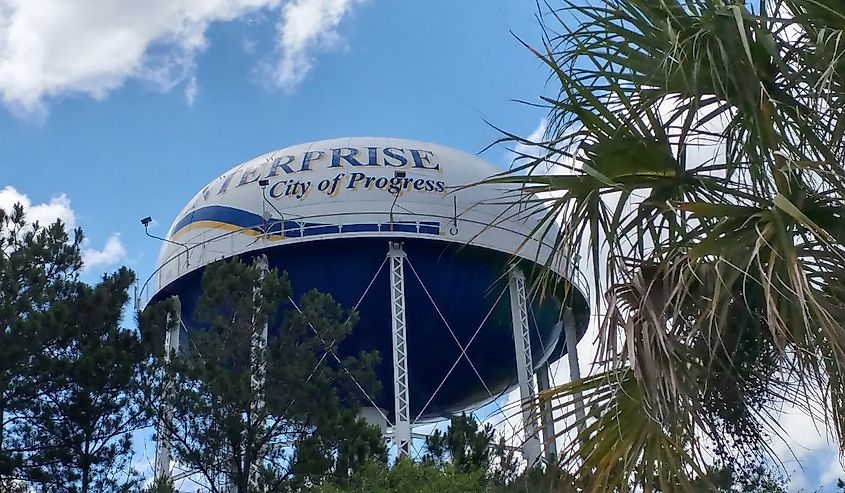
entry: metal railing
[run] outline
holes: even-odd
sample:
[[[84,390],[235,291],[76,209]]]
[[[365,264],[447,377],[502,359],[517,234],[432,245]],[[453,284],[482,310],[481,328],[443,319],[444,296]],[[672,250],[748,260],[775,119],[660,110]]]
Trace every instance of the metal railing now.
[[[135,301],[135,310],[141,310],[149,303],[154,295],[163,288],[163,274],[167,273],[169,281],[174,280],[189,272],[202,268],[205,264],[190,264],[190,256],[192,252],[209,244],[228,237],[232,239],[228,251],[223,253],[220,258],[227,258],[240,252],[235,252],[235,236],[248,231],[267,231],[259,236],[271,241],[276,241],[286,238],[300,239],[308,237],[314,239],[347,235],[365,236],[369,233],[377,233],[389,236],[409,233],[420,234],[443,234],[444,225],[448,226],[455,218],[451,216],[434,214],[414,214],[421,218],[417,220],[385,221],[370,223],[348,224],[317,224],[314,220],[352,216],[388,216],[384,211],[367,212],[357,211],[353,212],[330,213],[299,217],[297,220],[286,220],[281,228],[272,233],[267,223],[259,223],[253,226],[227,231],[199,242],[186,243],[187,248],[176,253],[162,263],[147,279],[136,292]],[[589,300],[590,291],[588,281],[576,262],[561,259],[554,262],[563,268],[551,269],[562,275],[572,284]],[[473,241],[489,228],[518,235],[530,240],[523,232],[504,226],[502,221],[490,223],[466,217],[459,217],[458,221],[483,228],[465,244],[485,247]],[[545,239],[541,241],[534,239],[538,243],[546,247],[550,253],[546,258],[534,258],[529,260],[548,268],[549,255],[554,256],[554,244]],[[360,229],[361,224],[378,225],[378,229],[368,230]],[[267,245],[263,245],[245,251],[258,249]],[[437,231],[432,230],[436,223]],[[521,255],[513,253],[515,257]]]

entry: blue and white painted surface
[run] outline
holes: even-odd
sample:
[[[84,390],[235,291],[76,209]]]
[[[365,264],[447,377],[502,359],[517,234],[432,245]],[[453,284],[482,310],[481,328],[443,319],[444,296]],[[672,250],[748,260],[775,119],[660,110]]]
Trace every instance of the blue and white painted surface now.
[[[202,267],[222,258],[266,255],[272,267],[287,272],[297,295],[314,288],[331,294],[346,307],[357,306],[360,316],[358,328],[339,350],[344,354],[376,349],[384,356],[377,372],[385,387],[376,404],[388,410],[392,407],[390,317],[387,270],[383,268],[389,241],[401,241],[408,256],[406,287],[412,413],[425,419],[486,402],[511,388],[516,380],[516,366],[506,285],[506,272],[515,261],[530,277],[544,264],[568,280],[572,270],[551,246],[556,225],[550,229],[541,224],[543,213],[516,203],[521,190],[509,185],[487,183],[469,187],[499,172],[478,157],[434,144],[401,139],[360,137],[321,141],[277,150],[240,164],[215,179],[194,196],[174,220],[159,255],[158,268],[142,291],[142,304],[178,293],[188,322],[199,293]],[[580,335],[585,331],[588,317],[586,294],[559,284],[556,290],[535,294],[530,305],[534,366],[559,357],[565,352],[560,320],[564,303],[575,306]],[[462,357],[461,346],[470,358]]]

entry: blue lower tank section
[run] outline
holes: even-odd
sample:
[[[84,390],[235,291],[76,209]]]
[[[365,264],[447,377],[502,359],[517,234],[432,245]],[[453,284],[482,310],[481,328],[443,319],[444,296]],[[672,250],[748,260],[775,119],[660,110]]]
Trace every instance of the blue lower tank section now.
[[[352,333],[339,348],[339,357],[375,350],[381,354],[381,361],[376,370],[383,388],[373,399],[392,419],[394,406],[389,271],[387,263],[376,276],[388,253],[388,241],[401,241],[408,260],[405,266],[406,313],[411,417],[416,417],[431,398],[420,419],[433,419],[484,403],[513,387],[517,380],[509,295],[507,291],[507,267],[514,260],[511,255],[483,248],[421,238],[344,238],[274,246],[240,257],[247,262],[254,255],[267,254],[270,266],[288,272],[295,299],[312,288],[330,294],[347,309],[353,307],[373,282],[358,308],[360,319]],[[566,352],[560,316],[565,295],[562,291],[534,297],[530,304],[529,318],[533,359],[536,368],[547,358],[554,360]],[[200,292],[200,270],[179,279],[158,293],[153,301],[175,294],[180,295],[185,319],[190,320]],[[574,308],[580,338],[586,326],[588,305],[578,290],[570,290],[567,302]],[[536,265],[522,260],[521,268],[530,276]],[[471,363],[463,357],[454,337],[464,346]],[[459,358],[459,362],[440,389],[441,382]]]

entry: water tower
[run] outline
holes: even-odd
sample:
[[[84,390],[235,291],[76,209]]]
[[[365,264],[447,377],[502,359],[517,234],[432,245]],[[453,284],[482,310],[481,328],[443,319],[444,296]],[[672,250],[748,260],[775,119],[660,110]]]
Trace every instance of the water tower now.
[[[501,171],[477,157],[435,144],[392,138],[342,138],[287,147],[252,159],[227,171],[199,191],[176,217],[163,242],[156,270],[139,292],[138,307],[175,295],[179,298],[185,329],[191,330],[190,317],[200,293],[200,279],[205,266],[221,258],[266,256],[268,265],[288,272],[295,296],[314,288],[330,294],[347,308],[357,307],[360,317],[357,327],[333,357],[376,349],[383,355],[377,374],[384,387],[382,395],[365,397],[389,424],[390,435],[401,454],[408,452],[414,425],[487,403],[517,385],[524,400],[535,395],[534,376],[541,388],[548,386],[548,363],[575,352],[575,344],[585,331],[589,314],[583,278],[572,262],[552,249],[557,224],[538,224],[543,215],[529,202],[516,204],[520,191],[512,185],[484,184],[469,187]],[[526,414],[525,457],[531,464],[540,458],[540,431]],[[558,280],[545,292],[533,292],[531,279],[547,267]],[[179,328],[168,333],[167,347],[178,348]],[[167,468],[166,455],[166,449],[159,453],[158,467]],[[543,435],[549,437],[551,423],[544,423]]]

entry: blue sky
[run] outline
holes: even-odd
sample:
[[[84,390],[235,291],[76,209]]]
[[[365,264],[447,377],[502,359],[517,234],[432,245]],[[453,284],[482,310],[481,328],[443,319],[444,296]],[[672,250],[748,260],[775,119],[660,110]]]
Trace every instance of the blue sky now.
[[[72,58],[92,44],[74,37],[92,37],[88,22],[72,19],[66,24],[42,26],[45,31],[55,27],[67,30],[66,37],[43,45],[33,56],[44,59],[39,66],[0,55],[0,77],[14,70],[39,82],[33,84],[0,82],[4,106],[0,113],[0,188],[10,185],[37,205],[65,194],[93,249],[103,249],[110,235],[119,234],[126,255],[121,259],[143,275],[150,273],[159,244],[144,237],[138,219],[150,214],[158,221],[157,232],[164,233],[171,219],[197,190],[233,165],[270,150],[307,141],[354,135],[396,136],[436,142],[471,152],[479,151],[499,136],[484,120],[526,135],[536,128],[544,112],[510,100],[537,100],[548,74],[509,31],[534,42],[539,38],[533,2],[526,1],[429,1],[425,2],[349,1],[299,2],[342,6],[342,16],[334,27],[327,11],[300,15],[315,26],[303,48],[283,50],[279,24],[284,22],[284,11],[271,0],[216,1],[218,4],[270,4],[268,8],[246,8],[230,20],[211,21],[197,29],[203,39],[198,48],[184,48],[177,32],[153,37],[153,28],[125,23],[122,27],[149,41],[142,58],[119,65],[104,59],[100,72],[89,66],[99,62],[85,57],[76,64]],[[306,58],[306,63],[292,62],[293,68],[282,78],[275,72],[287,59]],[[491,151],[487,158],[504,164],[504,151]],[[95,1],[74,15],[96,15]],[[120,53],[134,51],[140,41],[134,41]]]
[[[546,111],[511,100],[537,101],[546,90],[548,71],[514,38],[514,33],[535,46],[541,38],[532,0],[285,0],[110,0],[0,0],[0,69],[0,208],[20,199],[42,220],[61,217],[86,230],[90,279],[121,264],[130,265],[143,281],[153,270],[159,243],[145,236],[138,219],[151,214],[158,222],[152,231],[164,235],[173,217],[201,187],[235,164],[271,150],[313,140],[355,135],[394,136],[433,142],[477,153],[500,136],[486,121],[524,136],[540,128]],[[811,420],[798,416],[786,420],[802,442],[795,449],[806,469],[796,472],[795,485],[813,487],[842,473],[830,446],[814,431]],[[485,152],[485,158],[504,167],[509,161],[504,148]]]

